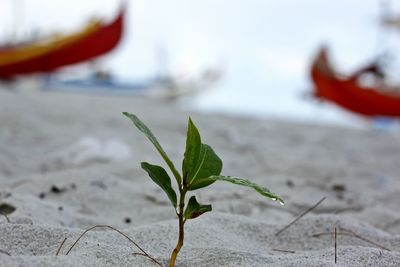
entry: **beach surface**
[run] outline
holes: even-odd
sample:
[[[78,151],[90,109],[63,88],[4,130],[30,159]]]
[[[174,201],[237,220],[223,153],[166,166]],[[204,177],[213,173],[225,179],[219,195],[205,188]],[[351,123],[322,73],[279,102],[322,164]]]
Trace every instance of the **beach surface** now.
[[[367,129],[362,130],[319,125],[184,111],[173,103],[132,97],[126,98],[50,92],[31,90],[0,90],[0,211],[10,219],[0,215],[0,266],[158,266],[143,255],[131,242],[111,229],[101,228],[88,232],[66,256],[67,251],[84,230],[95,225],[110,225],[122,231],[164,266],[168,265],[169,256],[177,241],[178,224],[175,213],[166,195],[140,168],[140,161],[166,166],[147,138],[121,113],[125,111],[136,114],[149,126],[175,164],[180,167],[185,144],[187,121],[189,114],[201,132],[203,142],[211,145],[224,162],[223,174],[246,178],[267,187],[285,200],[284,206],[261,196],[251,189],[220,182],[194,192],[199,202],[213,205],[213,211],[186,223],[185,244],[177,260],[177,266],[400,266],[400,134]],[[279,231],[324,197],[324,201],[314,209],[285,230]],[[61,242],[66,238],[65,243],[56,257]],[[335,227],[336,231],[336,265],[335,260]]]

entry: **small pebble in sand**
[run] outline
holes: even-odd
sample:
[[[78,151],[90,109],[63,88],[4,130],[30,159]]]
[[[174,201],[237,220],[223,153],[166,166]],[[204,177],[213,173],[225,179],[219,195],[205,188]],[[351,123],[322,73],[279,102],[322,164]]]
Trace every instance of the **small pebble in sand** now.
[[[341,200],[344,199],[344,193],[346,189],[345,185],[343,184],[336,184],[332,185],[332,190],[336,192],[336,195],[337,199]]]
[[[292,180],[288,180],[287,179],[286,184],[289,188],[293,188],[294,186],[294,182]]]
[[[124,220],[125,223],[130,224],[131,223],[131,219],[128,217],[127,216]]]
[[[42,192],[38,195],[40,199],[44,199],[45,197],[45,193]]]
[[[346,189],[345,185],[341,184],[336,184],[332,185],[332,190],[334,190],[336,192],[342,192],[346,190]]]
[[[53,185],[52,185],[50,189],[51,192],[57,194],[62,193],[66,191],[66,188],[61,188],[57,186]]]

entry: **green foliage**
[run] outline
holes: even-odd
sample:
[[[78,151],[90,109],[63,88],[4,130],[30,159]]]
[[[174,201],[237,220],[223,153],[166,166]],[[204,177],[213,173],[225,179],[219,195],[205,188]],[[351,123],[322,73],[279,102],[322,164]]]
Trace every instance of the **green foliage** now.
[[[171,185],[171,180],[169,176],[165,170],[161,167],[156,165],[152,165],[146,162],[142,162],[141,165],[142,169],[144,169],[149,175],[151,179],[165,191],[168,197],[175,208],[177,207],[177,197],[175,192]]]
[[[228,176],[212,176],[208,178],[215,181],[226,181],[234,184],[252,188],[262,195],[271,199],[275,201],[279,201],[282,206],[285,202],[278,196],[270,191],[268,188],[260,186],[248,180],[240,178]]]
[[[205,205],[199,204],[194,195],[190,198],[186,206],[185,201],[185,197],[188,192],[209,186],[216,181],[224,181],[243,186],[252,188],[260,194],[275,201],[279,201],[283,206],[283,200],[267,188],[263,187],[245,179],[228,176],[220,176],[223,165],[222,161],[209,145],[202,143],[200,134],[190,117],[187,131],[186,146],[182,163],[182,176],[177,170],[174,165],[165,152],[154,135],[150,130],[136,115],[125,112],[123,114],[129,118],[134,124],[150,141],[155,147],[162,157],[170,169],[175,178],[179,192],[179,203],[177,200],[177,195],[171,184],[171,180],[167,172],[160,166],[154,165],[144,162],[141,163],[141,167],[145,170],[153,181],[162,188],[167,195],[176,211],[179,221],[179,239],[175,249],[172,253],[169,266],[174,266],[177,255],[183,245],[183,233],[186,220],[196,218],[203,214],[212,210],[211,205]]]
[[[155,147],[169,167],[170,168],[178,183],[181,183],[181,177],[179,173],[176,169],[172,162],[169,158],[166,153],[163,149],[154,135],[150,130],[136,115],[128,113],[129,112],[123,112],[123,116],[124,115],[129,118],[140,131],[145,134],[145,135]]]
[[[190,117],[189,119],[187,131],[186,148],[182,165],[182,169],[183,175],[184,180],[191,180],[195,173],[195,169],[198,162],[201,148],[201,138],[197,128],[193,123]]]
[[[210,205],[202,205],[198,203],[195,196],[192,196],[189,200],[187,207],[184,213],[184,218],[187,219],[193,219],[201,215],[206,212],[208,212],[212,210],[212,206]]]
[[[189,118],[187,134],[186,145],[186,149],[182,166],[184,183],[188,186],[188,190],[193,190],[208,186],[215,181],[207,178],[214,175],[218,175],[221,173],[223,164],[222,161],[216,154],[210,146],[201,143],[201,138],[198,130],[190,118]]]
[[[216,154],[210,146],[205,144],[201,144],[199,156],[199,159],[195,167],[195,173],[189,182],[189,190],[194,190],[199,188],[204,187],[212,183],[213,182],[205,182],[207,178],[214,175],[218,175],[221,173],[223,164],[222,161]]]

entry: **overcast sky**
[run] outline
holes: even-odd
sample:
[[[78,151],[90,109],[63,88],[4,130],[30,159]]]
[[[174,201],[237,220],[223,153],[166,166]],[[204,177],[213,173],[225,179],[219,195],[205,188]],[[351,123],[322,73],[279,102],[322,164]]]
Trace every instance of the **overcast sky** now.
[[[375,57],[385,47],[378,40],[388,38],[377,25],[380,9],[378,0],[338,0],[334,1],[318,0],[282,0],[278,1],[258,0],[204,0],[200,1],[184,0],[129,0],[129,7],[127,29],[123,44],[114,52],[104,59],[104,64],[108,66],[120,77],[131,79],[147,78],[157,71],[156,53],[162,49],[168,53],[168,69],[171,74],[196,73],[210,66],[221,65],[225,66],[225,77],[216,89],[205,94],[197,100],[197,106],[214,110],[227,110],[239,112],[258,112],[274,116],[314,117],[317,113],[321,118],[342,117],[348,115],[329,107],[320,108],[311,102],[306,102],[300,99],[300,93],[310,87],[307,75],[307,70],[312,56],[321,43],[329,44],[334,61],[342,71],[350,71]],[[19,34],[40,30],[41,32],[72,31],[83,25],[90,17],[99,16],[111,19],[116,12],[121,1],[111,0],[0,0],[0,36],[4,38],[9,35],[17,20]],[[18,12],[25,15],[18,20],[13,19],[13,2],[17,2],[24,8]]]

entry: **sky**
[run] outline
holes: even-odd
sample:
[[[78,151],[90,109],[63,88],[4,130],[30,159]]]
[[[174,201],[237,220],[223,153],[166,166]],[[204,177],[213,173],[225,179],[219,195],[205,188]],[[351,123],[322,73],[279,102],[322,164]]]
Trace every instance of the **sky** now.
[[[318,0],[282,0],[278,1],[262,0],[204,0],[200,1],[186,0],[128,0],[128,21],[123,43],[113,52],[102,59],[103,65],[112,70],[117,77],[128,80],[145,79],[155,75],[160,68],[158,56],[162,50],[168,59],[165,67],[171,75],[195,75],[210,67],[221,67],[225,70],[223,78],[215,87],[194,99],[188,100],[191,106],[202,110],[294,119],[343,123],[356,123],[361,119],[331,105],[322,105],[310,100],[305,100],[303,95],[312,87],[308,77],[308,69],[313,56],[321,44],[326,44],[330,47],[332,59],[335,65],[341,72],[350,72],[365,64],[387,49],[393,34],[379,27],[380,4],[385,1],[371,0],[338,0],[334,1]],[[0,0],[0,38],[5,39],[10,36],[17,20],[17,33],[22,38],[30,32],[37,31],[47,33],[77,30],[94,15],[110,19],[115,15],[121,0],[87,0],[83,1],[57,0]],[[14,19],[15,7],[20,5],[18,19]]]

